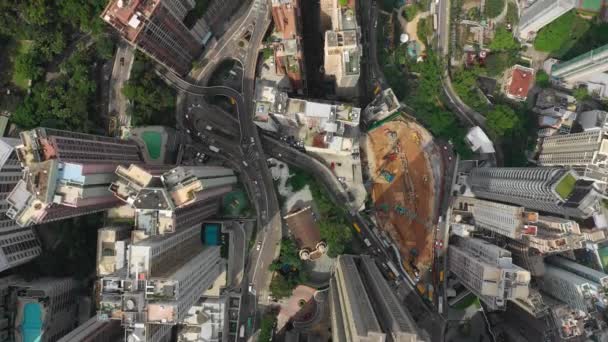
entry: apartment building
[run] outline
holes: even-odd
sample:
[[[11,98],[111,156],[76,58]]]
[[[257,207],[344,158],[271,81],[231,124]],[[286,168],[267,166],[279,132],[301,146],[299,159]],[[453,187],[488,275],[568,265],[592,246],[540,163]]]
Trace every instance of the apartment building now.
[[[120,166],[116,168],[117,179],[109,187],[110,191],[119,199],[133,206],[136,212],[135,227],[149,235],[163,234],[173,232],[179,227],[189,227],[217,213],[222,196],[230,192],[237,179],[232,170],[227,168],[207,166],[181,166],[173,168],[161,174],[154,174],[136,165],[131,165],[128,167]]]
[[[503,167],[489,167],[487,168],[476,168],[471,171],[466,178],[466,182],[475,196],[484,199],[520,205],[528,209],[579,218],[588,218],[598,211],[601,194],[592,181],[582,179],[574,170],[558,167],[511,168]]]
[[[11,138],[0,138],[0,272],[25,263],[40,255],[41,251],[40,243],[31,227],[21,227],[15,223],[12,219],[7,216],[9,205],[6,200],[10,193],[21,179],[22,169],[16,154],[15,147],[21,142],[17,139]]]
[[[27,342],[34,341],[47,342],[56,341],[74,329],[77,324],[77,296],[78,284],[73,278],[42,278],[31,282],[19,284],[19,289],[16,294],[16,311],[14,325],[15,342]]]
[[[111,0],[101,15],[102,19],[116,30],[122,38],[159,63],[180,75],[184,75],[190,71],[193,61],[201,54],[203,43],[209,36],[209,29],[204,20],[200,20],[191,27],[187,27],[184,20],[189,10],[193,9],[195,5],[194,0],[159,0],[153,1],[131,0]]]
[[[107,189],[114,178],[113,172],[117,165],[124,163],[142,163],[138,145],[132,141],[108,137],[43,128],[38,128],[20,133],[21,144],[14,148],[24,170],[22,177],[7,197],[9,208],[6,215],[15,220],[18,225],[22,227],[98,212],[115,206],[120,203]]]
[[[448,247],[448,268],[462,283],[466,287],[487,304],[491,310],[505,310],[507,301],[527,297],[529,292],[530,272],[512,263],[511,252],[483,240],[472,238],[463,238]]]
[[[306,89],[306,83],[304,57],[302,46],[302,31],[301,12],[299,0],[271,0],[271,10],[274,24],[276,29],[281,35],[281,41],[275,44],[275,62],[276,68],[279,73],[287,75],[294,91],[300,94],[304,94]]]
[[[455,200],[453,210],[458,213],[471,215],[476,226],[513,239],[521,239],[523,235],[535,235],[537,230],[536,224],[539,215],[536,212],[528,211],[523,207],[505,204],[474,198],[461,196]]]
[[[539,0],[524,10],[519,21],[518,32],[520,39],[527,41],[531,40],[535,37],[539,30],[567,12],[575,8],[577,1],[575,0]]]
[[[124,335],[124,330],[121,326],[119,321],[115,320],[111,320],[103,321],[99,320],[97,316],[94,316],[58,340],[58,342],[112,342],[121,341]]]
[[[127,248],[131,240],[132,227],[124,226],[103,227],[98,230],[97,239],[97,276],[103,276],[111,274],[121,269],[126,266],[127,252]]]
[[[362,53],[359,40],[360,38],[360,29],[356,20],[356,10],[355,1],[348,1],[344,4],[334,1],[333,3],[332,26],[331,30],[325,31],[324,62],[324,69],[326,78],[335,80],[335,85],[336,95],[343,98],[351,98],[357,96],[357,86],[360,75],[360,65]]]
[[[127,338],[139,341],[153,342],[165,340],[170,333],[171,327],[185,318],[190,308],[219,275],[223,266],[219,253],[219,246],[201,246],[201,226],[197,225],[186,229],[181,229],[172,234],[153,236],[133,244],[129,247],[129,256],[128,267],[114,274],[101,278],[101,293],[99,317],[103,319],[120,320],[125,327]]]
[[[397,299],[372,258],[365,256],[339,255],[336,268],[330,282],[330,311],[332,330],[332,340],[337,342],[378,341],[407,341],[412,342],[421,341],[414,322],[411,316]]]
[[[608,136],[604,130],[594,130],[585,132],[575,133],[564,135],[555,135],[544,139],[542,143],[538,159],[539,165],[546,166],[569,166],[576,170],[579,175],[584,178],[604,183],[608,182]]]

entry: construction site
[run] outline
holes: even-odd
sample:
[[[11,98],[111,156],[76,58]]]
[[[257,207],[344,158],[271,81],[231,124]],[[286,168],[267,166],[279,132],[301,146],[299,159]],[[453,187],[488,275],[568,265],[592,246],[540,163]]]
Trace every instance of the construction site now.
[[[367,164],[364,168],[374,207],[373,214],[378,225],[386,234],[390,236],[399,249],[402,257],[404,267],[413,279],[421,277],[432,265],[436,216],[435,211],[438,204],[436,193],[437,189],[437,179],[441,173],[441,163],[436,156],[437,149],[429,132],[414,121],[401,120],[388,122],[368,132],[361,142]]]

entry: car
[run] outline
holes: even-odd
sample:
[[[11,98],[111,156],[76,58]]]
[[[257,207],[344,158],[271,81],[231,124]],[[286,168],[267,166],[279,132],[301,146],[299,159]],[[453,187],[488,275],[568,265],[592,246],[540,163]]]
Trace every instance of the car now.
[[[188,129],[186,129],[186,133],[189,134],[192,132]]]
[[[120,65],[123,66],[124,66],[125,62],[125,61],[124,57],[121,57],[120,60]]]
[[[188,119],[189,119],[189,115],[187,114],[185,114],[185,118]]]
[[[201,152],[197,152],[196,155],[196,157],[199,157],[201,154]]]
[[[260,240],[256,245],[256,251],[260,251],[262,243]]]
[[[255,143],[254,137],[250,137],[250,141],[252,144]]]
[[[255,289],[253,287],[253,283],[249,283],[248,290],[250,293],[254,293]]]
[[[438,239],[438,240],[435,241],[435,248],[438,249],[442,249],[443,247],[443,240]]]

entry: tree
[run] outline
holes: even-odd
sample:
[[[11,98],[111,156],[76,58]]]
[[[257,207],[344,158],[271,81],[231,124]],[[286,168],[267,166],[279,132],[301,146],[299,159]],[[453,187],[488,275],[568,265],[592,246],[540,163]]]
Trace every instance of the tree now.
[[[36,79],[40,77],[44,73],[44,69],[40,65],[40,61],[37,54],[33,51],[29,51],[18,55],[15,60],[14,71],[19,74],[28,79]]]
[[[583,86],[580,86],[573,91],[573,95],[578,102],[581,102],[586,100],[591,97],[590,96],[587,88]]]
[[[111,37],[107,35],[100,35],[96,40],[95,46],[97,53],[101,59],[110,59],[114,55],[115,43]]]
[[[536,75],[536,83],[539,87],[544,88],[548,88],[550,85],[549,75],[543,70],[539,70]]]
[[[497,105],[492,110],[487,113],[486,118],[486,123],[488,128],[492,134],[496,137],[501,137],[511,132],[511,131],[519,126],[519,118],[513,109],[505,105]]]
[[[485,6],[485,12],[486,16],[492,19],[496,17],[500,14],[501,14],[505,6],[505,0],[487,0]]]
[[[517,54],[512,51],[502,51],[504,52],[492,53],[486,58],[486,70],[489,76],[498,76],[502,74],[505,70],[516,63],[517,59]]]
[[[274,326],[276,319],[276,317],[272,315],[268,314],[262,318],[262,320],[260,326],[260,332],[258,337],[258,341],[261,342],[268,342],[272,341],[272,335]]]
[[[291,296],[293,288],[285,277],[279,273],[274,273],[269,288],[269,290],[273,296],[279,299]]]
[[[514,38],[511,32],[506,29],[507,28],[500,26],[496,31],[494,38],[489,46],[490,49],[496,51],[503,51],[507,50],[509,51],[516,50],[520,50],[520,45]]]
[[[405,7],[405,8],[403,11],[403,15],[405,19],[409,22],[414,20],[414,19],[418,13],[418,7],[416,4],[412,4]]]
[[[319,229],[321,237],[327,244],[328,248],[327,255],[333,258],[344,253],[346,247],[352,239],[352,230],[342,221],[333,221],[323,220],[319,222]]]

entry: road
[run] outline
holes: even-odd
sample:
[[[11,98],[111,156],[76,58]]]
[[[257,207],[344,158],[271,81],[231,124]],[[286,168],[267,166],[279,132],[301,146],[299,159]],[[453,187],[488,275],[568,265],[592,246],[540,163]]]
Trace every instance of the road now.
[[[115,53],[111,79],[110,80],[108,111],[110,115],[117,118],[117,127],[124,126],[130,126],[130,118],[127,114],[128,105],[128,101],[122,93],[122,88],[129,78],[134,59],[135,48],[122,40],[117,44],[117,48]]]

